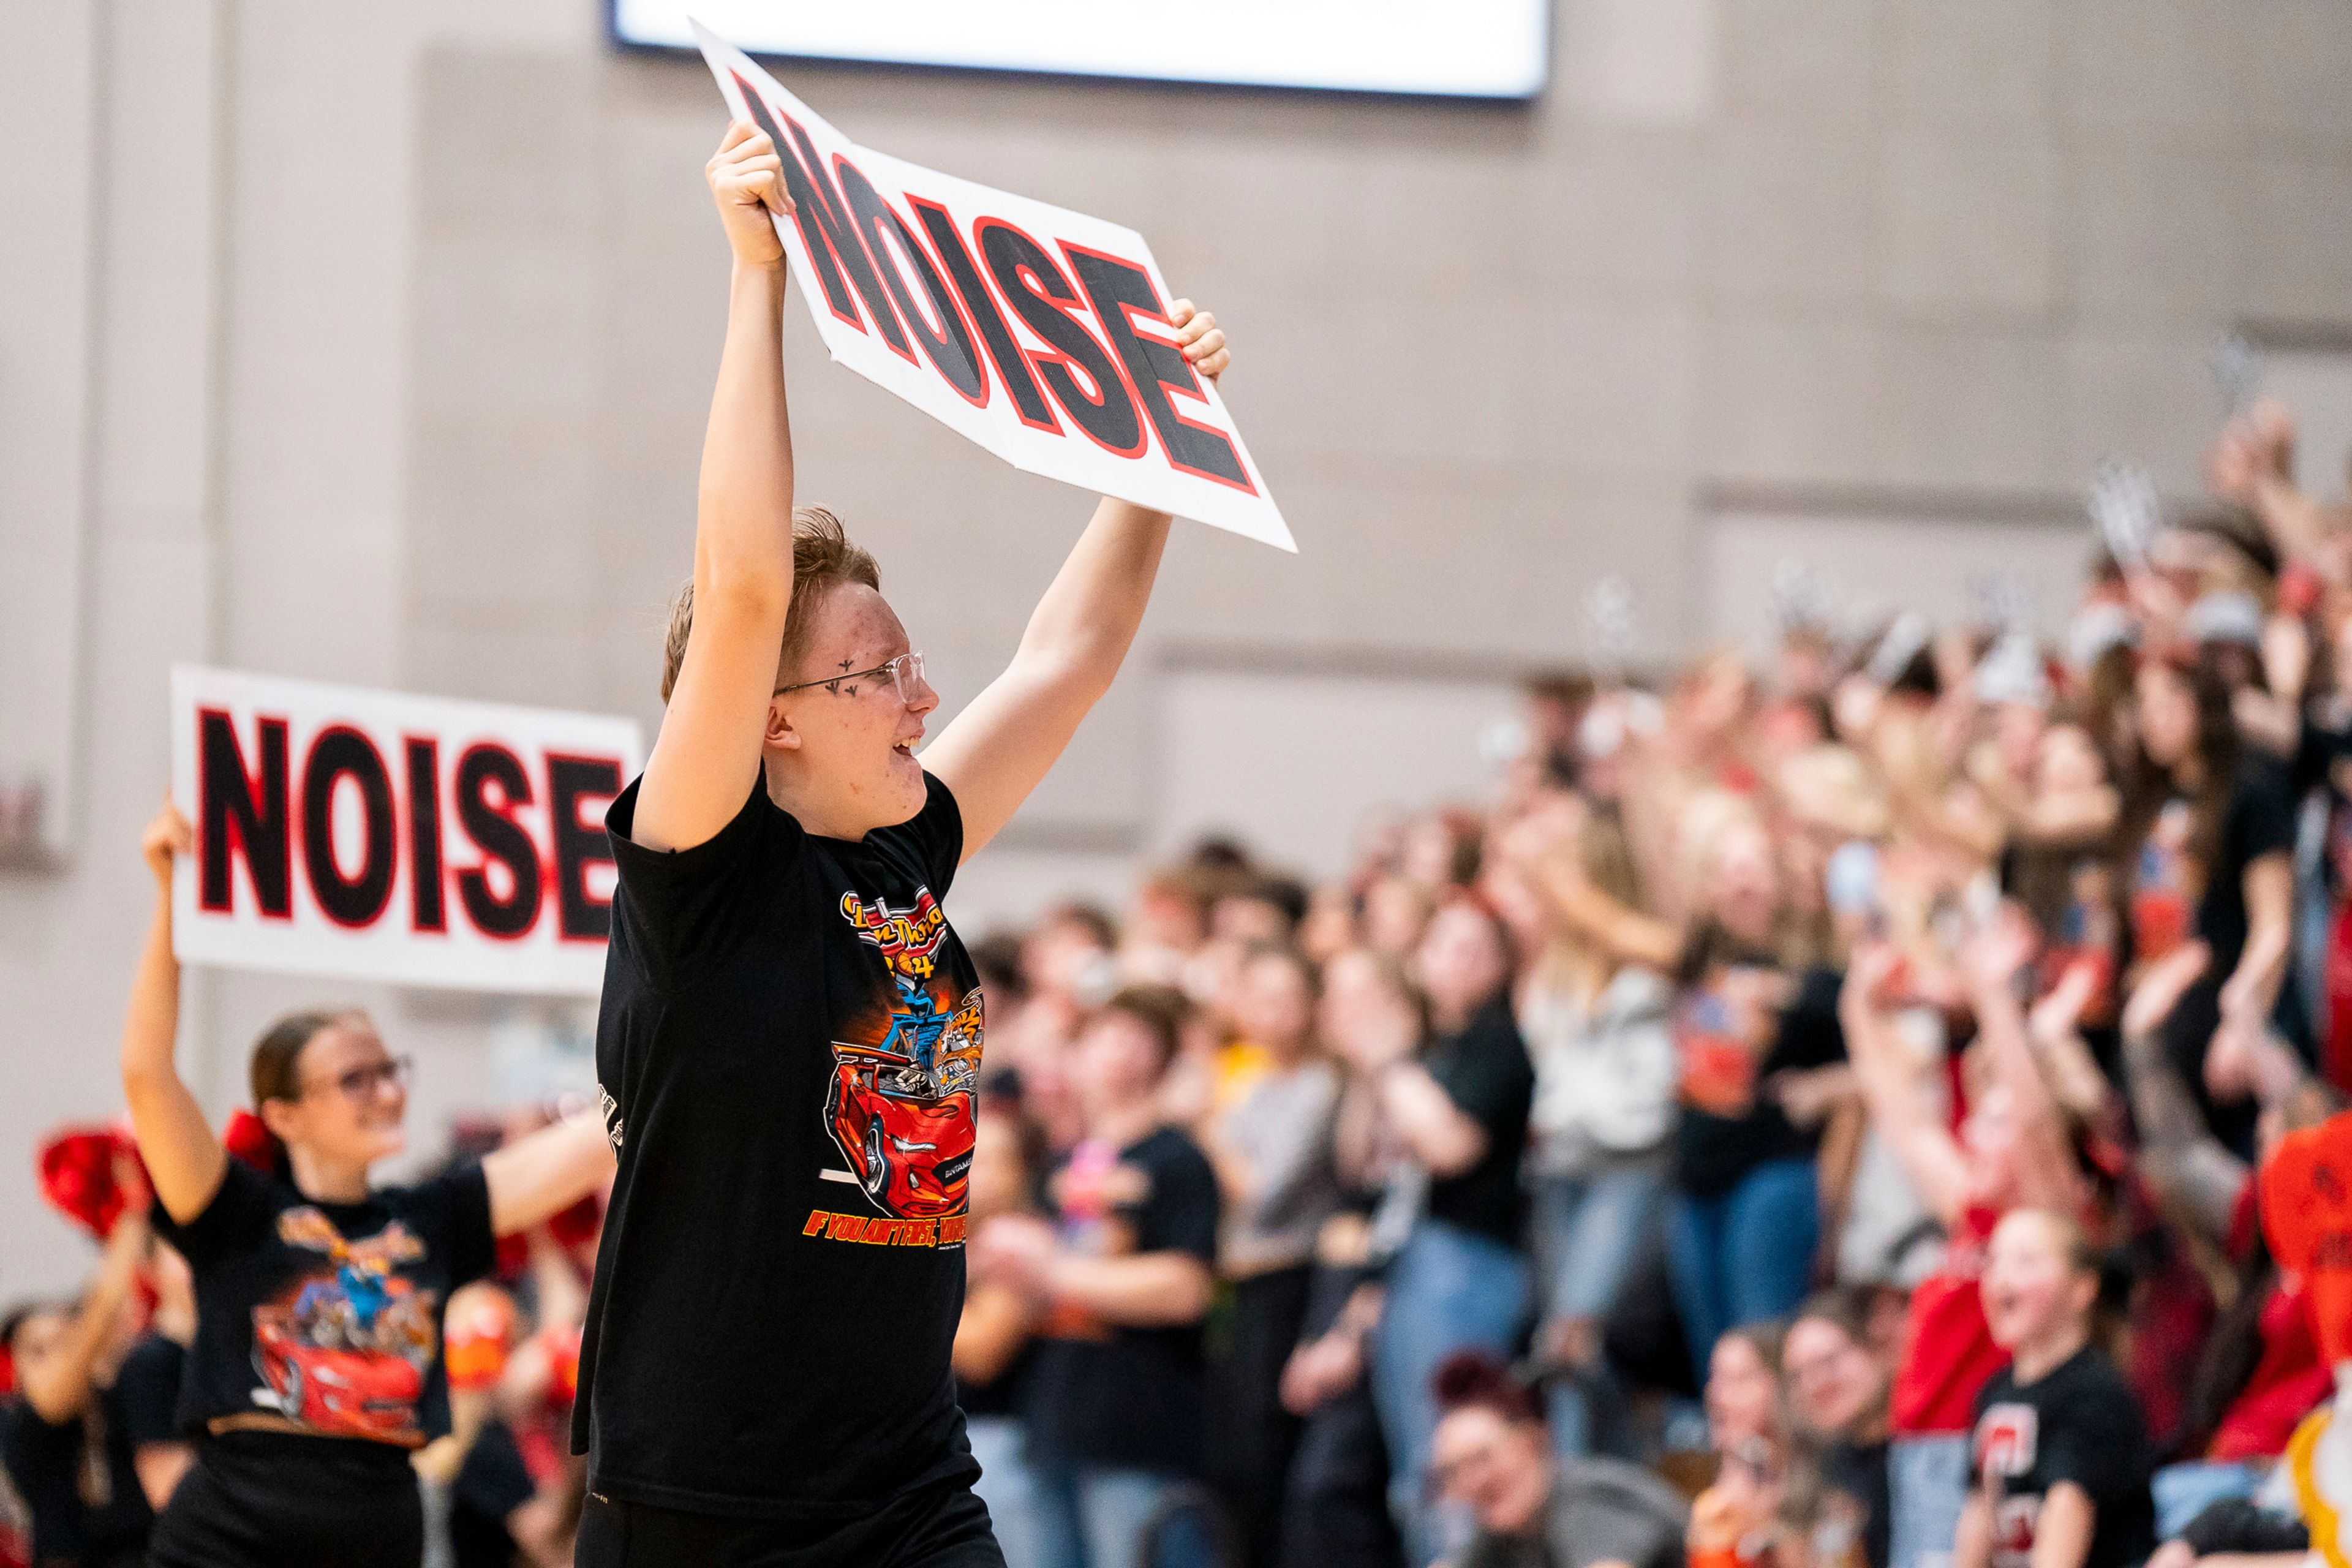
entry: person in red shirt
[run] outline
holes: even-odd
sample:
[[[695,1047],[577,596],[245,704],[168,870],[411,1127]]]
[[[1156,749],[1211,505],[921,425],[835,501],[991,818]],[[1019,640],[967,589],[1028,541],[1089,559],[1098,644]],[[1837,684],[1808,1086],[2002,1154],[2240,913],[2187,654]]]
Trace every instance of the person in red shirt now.
[[[1972,1075],[1978,1087],[1956,1132],[1924,1087],[1923,1070],[1941,1071],[1916,1060],[1898,1036],[1893,997],[1900,988],[1902,962],[1891,945],[1872,942],[1855,952],[1842,995],[1841,1015],[1855,1074],[1874,1124],[1893,1148],[1926,1207],[1943,1223],[1948,1237],[1943,1263],[1913,1292],[1889,1405],[1892,1568],[1911,1568],[1951,1550],[1967,1488],[1969,1445],[1977,1394],[2007,1360],[1987,1328],[1979,1289],[1987,1244],[2000,1217],[2011,1208],[2035,1205],[2068,1215],[2082,1212],[2085,1194],[2060,1113],[2035,1065],[2013,988],[2013,979],[2032,955],[2032,931],[2021,910],[2005,908],[1961,952],[1962,977],[1979,1025]]]

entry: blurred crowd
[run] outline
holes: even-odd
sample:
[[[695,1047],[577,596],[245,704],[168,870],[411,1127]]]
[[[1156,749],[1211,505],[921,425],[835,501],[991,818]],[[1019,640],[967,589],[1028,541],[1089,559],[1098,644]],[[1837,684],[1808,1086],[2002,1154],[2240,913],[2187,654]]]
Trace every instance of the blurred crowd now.
[[[1144,876],[1123,910],[1072,904],[972,945],[988,1003],[957,1376],[992,1517],[1012,1568],[1698,1565],[1717,1568],[2122,1568],[2151,1558],[2331,1553],[2349,1459],[2329,1458],[2336,1364],[2352,1353],[2352,1248],[2328,1223],[2352,1130],[2352,519],[2295,488],[2292,416],[2266,403],[2230,420],[2208,457],[2209,500],[2094,565],[2054,644],[2012,622],[1936,626],[1914,612],[1855,628],[1793,595],[1764,667],[1719,652],[1658,680],[1564,673],[1528,683],[1522,741],[1489,799],[1374,825],[1344,877],[1314,886],[1284,871],[1280,847],[1211,842]],[[108,1240],[88,1291],[7,1319],[15,1561],[127,1563],[186,1457],[169,1417],[186,1286],[132,1205],[89,1221]],[[567,1563],[583,1478],[564,1434],[597,1215],[593,1201],[541,1227],[449,1303],[446,1349],[456,1429],[418,1454],[448,1563]],[[64,1189],[110,1156],[102,1139],[56,1157]],[[517,1129],[485,1125],[460,1139],[474,1152]]]

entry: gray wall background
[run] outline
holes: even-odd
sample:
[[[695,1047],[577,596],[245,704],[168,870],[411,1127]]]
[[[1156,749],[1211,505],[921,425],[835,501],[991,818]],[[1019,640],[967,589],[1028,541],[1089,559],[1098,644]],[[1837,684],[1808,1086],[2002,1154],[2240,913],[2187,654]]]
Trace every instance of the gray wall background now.
[[[1239,355],[1227,392],[1303,547],[1295,560],[1195,526],[1181,530],[1136,663],[970,889],[992,912],[1075,881],[1108,886],[1153,834],[1155,679],[1174,666],[1496,673],[1578,655],[1582,587],[1604,570],[1634,582],[1647,656],[1700,644],[1696,552],[1723,510],[1969,518],[2069,528],[2070,495],[2099,455],[2130,453],[2184,491],[2217,410],[2203,359],[2218,329],[2250,321],[2289,334],[2352,320],[2352,6],[2305,0],[1560,0],[1554,89],[1532,107],[1442,105],[788,66],[784,79],[854,136],[902,156],[1121,221],[1148,235],[1173,286],[1219,312]],[[112,1115],[120,1005],[149,905],[134,836],[164,785],[164,669],[174,660],[635,714],[652,724],[661,607],[688,564],[697,448],[722,319],[726,253],[699,178],[722,114],[698,61],[612,55],[593,0],[323,7],[284,0],[57,0],[9,9],[0,69],[0,784],[39,772],[54,792],[39,866],[0,873],[0,1296],[69,1284],[89,1254],[34,1197],[27,1150],[51,1125]],[[871,542],[951,705],[992,673],[1089,508],[1087,497],[1011,472],[825,360],[799,319],[789,332],[803,485]],[[420,1145],[499,1079],[493,1041],[578,1017],[353,988],[424,1066],[411,1124]],[[183,1060],[225,1111],[257,1026],[316,986],[206,974],[189,983]]]

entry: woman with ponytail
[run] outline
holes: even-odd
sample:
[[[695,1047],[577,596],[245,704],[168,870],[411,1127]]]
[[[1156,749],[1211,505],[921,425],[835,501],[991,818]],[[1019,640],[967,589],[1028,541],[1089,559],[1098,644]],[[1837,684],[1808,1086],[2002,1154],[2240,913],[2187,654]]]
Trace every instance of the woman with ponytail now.
[[[252,1115],[268,1138],[234,1157],[174,1068],[180,973],[172,945],[173,861],[190,843],[188,825],[168,803],[147,830],[142,848],[157,885],[155,912],[130,999],[121,1063],[133,1128],[155,1194],[154,1228],[185,1256],[194,1273],[197,1326],[183,1375],[178,1423],[197,1442],[196,1459],[152,1531],[152,1562],[168,1568],[274,1568],[322,1563],[412,1568],[423,1558],[424,1523],[410,1453],[449,1428],[448,1398],[441,1355],[442,1309],[451,1292],[494,1267],[496,1236],[525,1230],[577,1200],[608,1177],[614,1159],[598,1118],[586,1114],[499,1149],[480,1163],[414,1186],[372,1186],[370,1167],[404,1151],[406,1068],[359,1011],[297,1013],[270,1026],[251,1059]]]

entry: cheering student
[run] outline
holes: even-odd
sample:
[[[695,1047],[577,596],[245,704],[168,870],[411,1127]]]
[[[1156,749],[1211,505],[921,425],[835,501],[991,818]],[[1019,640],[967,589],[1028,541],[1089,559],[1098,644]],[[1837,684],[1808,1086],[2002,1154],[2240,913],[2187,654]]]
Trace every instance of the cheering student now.
[[[450,1292],[493,1268],[495,1237],[524,1230],[583,1197],[611,1172],[611,1152],[593,1114],[545,1129],[467,1168],[414,1186],[372,1186],[369,1168],[404,1150],[406,1060],[390,1056],[372,1023],[359,1012],[295,1014],[274,1024],[255,1047],[249,1068],[255,1115],[269,1135],[271,1174],[230,1154],[175,1068],[179,972],[172,943],[172,862],[190,843],[188,825],[168,803],[146,832],[142,848],[158,887],[155,912],[130,999],[121,1063],[133,1130],[156,1196],[155,1230],[184,1255],[194,1273],[196,1326],[184,1362],[177,1417],[197,1442],[196,1457],[153,1527],[149,1560],[163,1568],[415,1568],[424,1553],[424,1521],[411,1452],[449,1429],[448,1396],[441,1356],[443,1308]]]
[[[2004,1216],[1992,1234],[1981,1290],[1992,1337],[2013,1359],[1978,1394],[1972,1462],[1977,1484],[1962,1512],[1951,1568],[2131,1568],[2155,1549],[2148,1438],[2130,1387],[2091,1341],[2091,1315],[2100,1284],[2097,1258],[2078,1225],[2048,1210],[2021,1209]]]
[[[781,346],[786,270],[772,217],[790,211],[769,139],[736,122],[706,171],[733,254],[730,319],[704,451],[692,584],[674,617],[663,688],[669,710],[646,769],[607,815],[619,871],[597,1056],[619,1170],[584,1331],[574,1443],[591,1455],[578,1562],[592,1568],[625,1563],[1000,1564],[951,1385],[982,1026],[975,969],[940,907],[960,863],[999,832],[1113,679],[1142,616],[1171,523],[1167,516],[1107,499],[1036,610],[1013,662],[917,762],[913,750],[938,700],[866,555],[825,512],[796,511]],[[1213,320],[1179,300],[1169,314],[1192,368],[1213,378],[1228,360]]]

